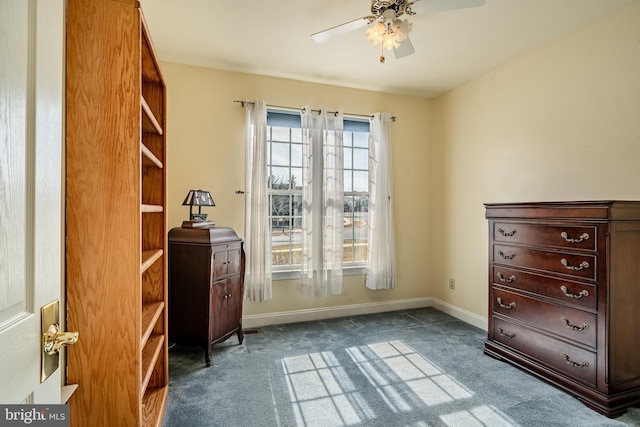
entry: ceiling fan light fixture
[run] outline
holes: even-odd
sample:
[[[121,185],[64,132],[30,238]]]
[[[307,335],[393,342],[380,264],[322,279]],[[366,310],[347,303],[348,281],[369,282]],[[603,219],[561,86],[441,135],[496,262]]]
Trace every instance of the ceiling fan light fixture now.
[[[412,24],[407,19],[403,20],[399,19],[389,19],[384,22],[377,22],[368,26],[366,32],[368,40],[375,46],[381,46],[385,49],[390,50],[399,46],[401,42],[407,38],[412,29]]]
[[[395,32],[398,34],[397,37],[399,41],[403,41],[409,34],[412,30],[412,24],[406,19],[403,20],[397,19],[394,22]]]
[[[366,30],[366,34],[369,41],[376,46],[381,44],[384,40],[384,36],[387,30],[382,22],[377,22],[368,26]]]

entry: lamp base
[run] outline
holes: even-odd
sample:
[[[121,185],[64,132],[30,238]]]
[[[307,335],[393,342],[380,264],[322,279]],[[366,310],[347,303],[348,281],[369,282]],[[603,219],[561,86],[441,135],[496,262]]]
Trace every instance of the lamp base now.
[[[183,221],[182,226],[182,228],[210,228],[215,226],[215,224],[211,221],[204,221],[196,220],[194,221]]]
[[[205,221],[207,218],[207,214],[199,213],[191,213],[190,216],[190,220],[193,221]]]

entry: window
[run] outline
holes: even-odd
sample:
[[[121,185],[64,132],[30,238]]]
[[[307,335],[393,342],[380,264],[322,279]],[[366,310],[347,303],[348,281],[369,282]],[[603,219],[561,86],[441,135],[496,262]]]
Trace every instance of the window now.
[[[295,270],[299,268],[301,262],[302,232],[302,133],[299,114],[270,110],[267,117],[268,173],[268,189],[270,208],[270,219],[272,242],[272,255],[274,271]],[[345,267],[365,265],[367,257],[368,213],[368,153],[369,121],[350,118],[344,122],[344,261]]]

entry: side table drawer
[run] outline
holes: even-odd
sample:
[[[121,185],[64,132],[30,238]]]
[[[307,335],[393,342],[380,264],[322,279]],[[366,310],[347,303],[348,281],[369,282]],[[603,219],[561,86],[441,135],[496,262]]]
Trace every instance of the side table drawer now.
[[[597,360],[597,353],[574,346],[560,340],[552,338],[529,329],[498,318],[493,317],[493,329],[494,340],[522,353],[569,376],[593,386],[596,386]]]

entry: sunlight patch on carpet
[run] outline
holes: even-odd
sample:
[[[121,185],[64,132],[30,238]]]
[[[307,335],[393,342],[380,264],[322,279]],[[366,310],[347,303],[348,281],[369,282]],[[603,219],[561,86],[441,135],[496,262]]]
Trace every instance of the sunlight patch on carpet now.
[[[491,406],[484,405],[477,407],[466,410],[440,416],[440,418],[447,426],[454,427],[482,427],[486,426],[497,427],[510,427],[514,426],[505,415],[500,412],[497,408]]]
[[[449,426],[514,426],[512,422],[495,408],[485,405],[478,405],[473,392],[401,341],[390,341],[343,349],[346,354],[330,352],[313,353],[282,359],[282,368],[285,375],[291,403],[298,427],[341,427],[360,424],[368,420],[375,420],[385,414],[408,414],[418,409],[434,408],[441,421]]]
[[[372,412],[367,403],[359,394],[355,386],[348,375],[331,352],[323,352],[282,359],[282,366],[285,374],[297,425],[311,427],[345,426],[359,424],[365,419],[371,418]]]

